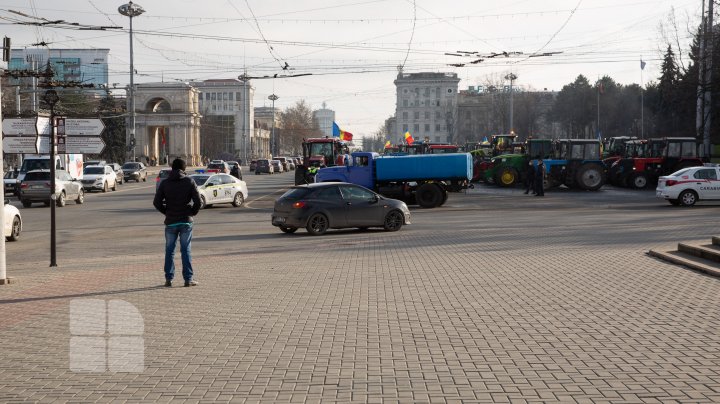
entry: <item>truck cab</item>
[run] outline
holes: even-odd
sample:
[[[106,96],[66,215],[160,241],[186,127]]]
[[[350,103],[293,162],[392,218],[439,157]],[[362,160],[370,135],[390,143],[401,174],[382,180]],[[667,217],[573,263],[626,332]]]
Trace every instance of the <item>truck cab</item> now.
[[[319,171],[315,178],[315,182],[326,182],[335,181],[352,183],[360,185],[373,190],[375,186],[374,172],[375,168],[375,160],[380,154],[372,152],[353,152],[349,161],[344,165],[325,168]]]

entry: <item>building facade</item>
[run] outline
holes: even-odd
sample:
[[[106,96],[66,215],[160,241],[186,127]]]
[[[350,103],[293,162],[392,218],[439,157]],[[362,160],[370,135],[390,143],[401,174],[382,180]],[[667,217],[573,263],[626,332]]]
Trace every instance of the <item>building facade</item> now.
[[[396,110],[394,131],[389,135],[392,143],[403,143],[405,132],[410,132],[414,139],[427,139],[433,142],[444,142],[453,143],[456,134],[457,100],[458,84],[460,80],[455,73],[405,73],[401,71],[394,82],[396,89]]]
[[[262,133],[266,136],[267,146],[264,150],[266,152],[257,154],[257,157],[264,158],[271,157],[271,152],[275,143],[279,137],[279,133],[281,129],[280,114],[280,110],[276,107],[273,111],[273,107],[257,107],[254,109],[255,125],[257,131]],[[273,134],[273,128],[275,128],[275,133]]]
[[[37,48],[27,48],[25,49],[11,49],[8,66],[9,70],[44,70],[49,63],[54,72],[54,80],[61,81],[76,81],[85,84],[92,84],[98,87],[108,85],[108,61],[109,49],[59,49]]]
[[[322,108],[317,110],[313,111],[313,117],[317,123],[320,130],[324,136],[333,137],[333,124],[335,121],[335,110],[327,109],[325,101],[322,104]]]
[[[212,150],[211,154],[230,154],[245,161],[254,154],[263,152],[264,143],[262,139],[257,139],[254,130],[254,112],[253,103],[254,89],[249,82],[245,82],[235,79],[218,79],[194,82],[190,83],[200,91],[199,104],[200,112],[206,125],[201,128],[201,138],[213,143],[212,147],[204,147],[207,151]],[[212,158],[217,156],[205,156]]]

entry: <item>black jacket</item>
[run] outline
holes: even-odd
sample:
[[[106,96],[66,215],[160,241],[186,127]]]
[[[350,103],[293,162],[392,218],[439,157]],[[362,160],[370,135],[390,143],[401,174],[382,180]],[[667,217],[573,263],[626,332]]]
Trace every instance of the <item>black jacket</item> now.
[[[169,176],[160,185],[156,193],[153,203],[154,207],[166,216],[164,223],[168,225],[176,223],[193,222],[192,216],[196,216],[200,208],[200,198],[197,187],[194,181],[181,170],[172,170]]]

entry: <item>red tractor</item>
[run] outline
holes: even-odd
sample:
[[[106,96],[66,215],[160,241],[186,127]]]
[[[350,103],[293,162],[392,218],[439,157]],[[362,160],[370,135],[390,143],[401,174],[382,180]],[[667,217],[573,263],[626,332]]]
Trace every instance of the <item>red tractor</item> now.
[[[302,144],[303,154],[302,165],[296,168],[295,173],[295,185],[299,185],[309,183],[313,183],[315,174],[319,168],[328,167],[345,164],[345,159],[349,152],[348,146],[342,141],[335,137],[324,137],[322,138],[316,138],[304,139]]]
[[[703,165],[703,161],[699,156],[699,146],[694,137],[669,137],[660,139],[650,139],[644,151],[644,156],[636,155],[620,159],[612,165],[610,171],[613,176],[612,180],[613,184],[639,189],[645,188],[650,184],[655,183],[660,176],[668,175],[683,168]]]

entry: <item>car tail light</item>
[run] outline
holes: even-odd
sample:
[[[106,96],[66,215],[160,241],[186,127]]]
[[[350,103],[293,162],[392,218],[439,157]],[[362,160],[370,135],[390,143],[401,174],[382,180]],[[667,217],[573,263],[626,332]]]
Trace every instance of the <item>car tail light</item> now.
[[[26,183],[21,183],[20,188],[24,189],[29,187],[30,186]]]
[[[158,182],[160,181],[160,177],[158,175],[158,178],[157,176],[155,181]]]
[[[293,208],[300,209],[305,207],[306,205],[307,204],[303,201],[298,201],[293,204]]]
[[[673,180],[666,180],[665,185],[668,186],[673,186],[679,183],[677,182],[679,181]]]

